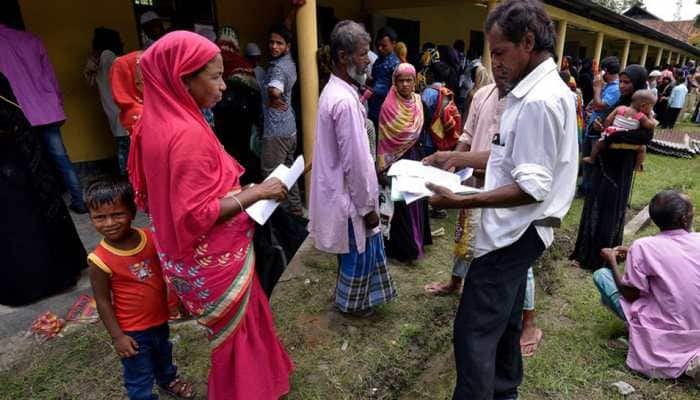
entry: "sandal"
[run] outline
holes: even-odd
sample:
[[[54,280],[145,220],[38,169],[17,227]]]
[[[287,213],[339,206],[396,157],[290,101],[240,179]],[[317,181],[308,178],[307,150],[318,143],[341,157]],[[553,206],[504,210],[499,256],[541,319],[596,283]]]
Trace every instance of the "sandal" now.
[[[177,398],[188,399],[193,399],[195,396],[192,383],[185,382],[179,379],[180,378],[175,378],[171,383],[166,386],[162,386],[163,390],[170,395]]]

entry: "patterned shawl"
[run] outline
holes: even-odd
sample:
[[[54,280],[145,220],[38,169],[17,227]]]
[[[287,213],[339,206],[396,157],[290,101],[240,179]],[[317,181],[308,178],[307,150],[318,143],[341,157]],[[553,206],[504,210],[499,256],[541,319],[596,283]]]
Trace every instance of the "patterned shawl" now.
[[[394,84],[388,94],[382,106],[379,118],[379,135],[377,155],[378,170],[381,172],[388,168],[392,163],[400,159],[408,150],[412,148],[419,138],[424,123],[423,107],[420,96],[412,92],[411,99],[406,99],[401,96],[396,88],[396,80],[398,76],[407,74],[416,77],[415,68],[410,64],[402,63],[395,70],[393,76]]]

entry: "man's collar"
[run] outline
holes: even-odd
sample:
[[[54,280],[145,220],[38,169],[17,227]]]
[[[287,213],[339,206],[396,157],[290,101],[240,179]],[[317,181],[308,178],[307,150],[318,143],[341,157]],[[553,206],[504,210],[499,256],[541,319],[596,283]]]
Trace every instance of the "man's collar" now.
[[[359,101],[359,92],[358,94],[359,89],[355,85],[351,84],[339,77],[333,73],[332,72],[330,79],[332,81],[336,82],[336,83],[352,93],[354,97],[356,97]]]
[[[286,57],[291,55],[289,54],[291,53],[287,52],[282,55],[276,58],[272,58],[270,61],[270,63],[277,63],[284,59]]]
[[[664,231],[659,232],[659,235],[668,236],[675,236],[688,234],[689,232],[684,229],[679,228],[679,229],[666,230]]]
[[[511,90],[510,94],[517,98],[522,98],[544,77],[551,72],[556,70],[557,66],[551,57],[549,57],[535,68],[517,84],[515,88]]]

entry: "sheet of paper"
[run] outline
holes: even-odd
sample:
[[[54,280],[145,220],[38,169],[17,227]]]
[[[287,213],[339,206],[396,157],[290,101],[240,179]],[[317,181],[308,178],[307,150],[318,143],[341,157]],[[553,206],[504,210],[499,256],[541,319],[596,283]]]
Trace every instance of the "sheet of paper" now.
[[[282,164],[277,167],[266,179],[266,180],[274,177],[279,179],[289,188],[296,182],[303,172],[304,168],[304,158],[300,155],[295,161],[290,168]],[[280,204],[273,200],[266,199],[258,201],[246,209],[246,213],[256,222],[260,225],[264,225],[269,218],[278,206]]]
[[[441,170],[431,166],[427,166],[418,161],[408,160],[400,160],[392,165],[387,173],[389,176],[406,177],[422,178],[424,182],[429,182],[444,186],[448,186],[453,184],[457,185],[461,183],[460,177],[456,174]]]
[[[396,177],[392,177],[391,188],[391,201],[403,201],[405,200],[404,195],[402,192],[398,191],[398,186],[396,181],[397,181]]]
[[[433,195],[433,192],[425,186],[425,179],[407,176],[397,176],[392,178],[392,201],[400,201],[401,197],[408,205],[419,199]],[[481,192],[483,190],[452,182],[447,185],[442,185],[456,194],[465,195],[477,193]]]
[[[459,171],[458,171],[454,173],[459,176],[461,182],[463,182],[469,178],[473,175],[473,168],[467,167]]]

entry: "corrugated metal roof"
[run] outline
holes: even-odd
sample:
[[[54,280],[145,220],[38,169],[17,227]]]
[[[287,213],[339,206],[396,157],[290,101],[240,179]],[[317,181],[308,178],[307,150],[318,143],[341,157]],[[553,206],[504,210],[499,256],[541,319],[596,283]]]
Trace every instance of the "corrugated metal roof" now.
[[[543,2],[550,5],[576,14],[583,17],[605,24],[613,26],[619,29],[643,36],[647,38],[654,39],[692,54],[700,57],[700,48],[693,46],[688,43],[666,33],[661,32],[629,17],[622,15],[590,1],[586,0],[543,0]]]

